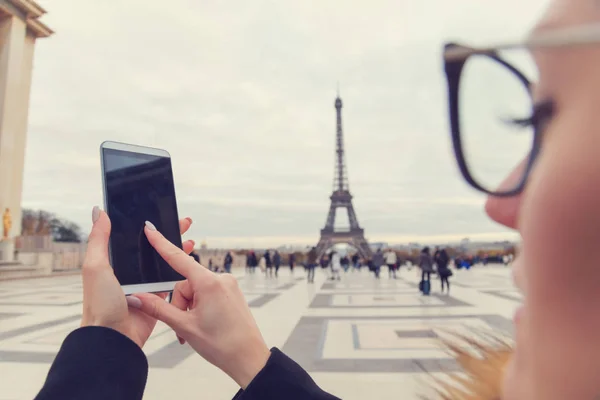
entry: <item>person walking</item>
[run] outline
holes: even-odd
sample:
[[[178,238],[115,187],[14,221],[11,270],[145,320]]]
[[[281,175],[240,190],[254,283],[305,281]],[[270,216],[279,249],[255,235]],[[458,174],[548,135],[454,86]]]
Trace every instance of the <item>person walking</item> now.
[[[259,259],[258,266],[261,272],[267,274],[267,268],[266,259],[264,255]]]
[[[421,270],[421,281],[419,285],[421,292],[425,295],[429,295],[430,290],[431,278],[431,273],[434,272],[432,255],[431,256],[429,247],[425,247],[421,252],[419,259],[419,266]]]
[[[352,271],[360,271],[360,258],[357,252],[352,257],[352,264],[353,268]]]
[[[266,277],[273,277],[273,266],[270,251],[268,250],[266,250],[263,257],[264,257],[266,265],[266,274],[265,272]]]
[[[385,262],[388,268],[389,279],[395,279],[397,278],[396,274],[397,254],[390,248],[388,248],[384,255]]]
[[[322,269],[326,269],[329,265],[330,263],[329,255],[325,254],[321,257],[320,261],[320,265]]]
[[[289,260],[290,272],[293,277],[294,274],[295,258],[295,254],[293,253],[292,252],[289,256]]]
[[[254,250],[251,250],[250,253],[250,263],[249,261],[250,267],[250,273],[253,274],[255,273],[256,268],[258,265],[257,255],[256,254]]]
[[[251,272],[251,256],[252,252],[251,250],[247,252],[246,257],[246,266],[245,270],[246,274],[250,274]]]
[[[381,248],[378,248],[377,252],[373,255],[372,261],[373,265],[373,270],[375,274],[376,279],[380,279],[380,272],[381,268],[384,263],[384,257]]]
[[[335,250],[333,250],[330,256],[331,280],[339,280],[341,279],[340,275],[340,271],[342,267],[341,264],[341,258],[339,253]]]
[[[278,272],[281,265],[281,256],[277,249],[275,251],[273,257],[273,261],[275,272],[275,276],[277,279],[278,275]]]
[[[346,274],[350,266],[350,261],[347,255],[343,255],[345,256],[341,257],[341,266]]]
[[[224,262],[224,267],[225,273],[231,273],[231,269],[233,261],[233,258],[231,252],[228,251],[225,257]]]
[[[307,256],[307,282],[310,283],[314,283],[314,280],[315,270],[317,266],[317,261],[318,257],[316,249],[316,247],[312,247]]]
[[[450,270],[449,265],[450,260],[446,249],[442,248],[439,252],[438,256],[437,265],[437,271],[441,281],[441,292],[444,293],[445,287],[448,294],[450,289],[449,277],[453,275],[452,271]]]

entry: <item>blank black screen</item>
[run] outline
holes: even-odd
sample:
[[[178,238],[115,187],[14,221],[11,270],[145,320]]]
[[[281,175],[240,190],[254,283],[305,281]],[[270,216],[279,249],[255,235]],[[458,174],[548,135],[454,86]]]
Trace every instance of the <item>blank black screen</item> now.
[[[144,232],[145,220],[151,221],[170,242],[182,248],[171,163],[171,158],[104,148],[102,155],[103,159],[107,212],[111,220],[112,228],[110,239],[111,263],[118,281],[123,285],[176,281],[185,279],[165,262],[149,243]]]

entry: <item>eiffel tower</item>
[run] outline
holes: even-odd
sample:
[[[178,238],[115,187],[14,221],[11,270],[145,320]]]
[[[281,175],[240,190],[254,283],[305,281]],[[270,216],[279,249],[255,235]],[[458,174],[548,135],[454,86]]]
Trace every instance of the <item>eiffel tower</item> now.
[[[344,151],[342,121],[341,113],[342,107],[342,101],[338,94],[335,103],[337,118],[336,147],[336,158],[333,193],[330,197],[331,203],[325,226],[321,231],[319,243],[317,245],[317,252],[320,257],[330,248],[336,244],[341,243],[345,243],[355,247],[359,254],[364,259],[371,259],[372,252],[364,235],[364,231],[359,225],[352,203],[352,196],[349,190],[349,186]],[[341,208],[345,208],[348,215],[349,225],[349,229],[340,231],[335,231],[334,227],[335,223],[336,211]]]

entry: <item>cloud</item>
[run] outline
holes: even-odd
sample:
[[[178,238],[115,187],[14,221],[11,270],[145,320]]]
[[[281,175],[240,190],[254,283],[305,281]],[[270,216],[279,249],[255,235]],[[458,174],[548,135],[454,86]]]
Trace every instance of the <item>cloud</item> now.
[[[326,217],[333,178],[335,115],[333,104],[336,82],[340,82],[349,177],[358,218],[370,237],[400,238],[448,235],[503,235],[509,231],[492,224],[482,211],[483,199],[463,182],[455,165],[448,132],[445,87],[440,51],[445,40],[452,39],[484,44],[523,36],[548,1],[494,1],[459,0],[407,1],[377,0],[357,6],[340,0],[307,1],[201,2],[174,0],[165,7],[164,2],[133,0],[118,3],[110,2],[56,0],[46,5],[49,12],[45,21],[58,33],[37,43],[31,103],[23,205],[48,209],[89,228],[91,206],[102,202],[98,145],[108,139],[169,149],[173,159],[180,213],[197,221],[189,235],[242,245],[256,242],[298,237],[315,242]]]

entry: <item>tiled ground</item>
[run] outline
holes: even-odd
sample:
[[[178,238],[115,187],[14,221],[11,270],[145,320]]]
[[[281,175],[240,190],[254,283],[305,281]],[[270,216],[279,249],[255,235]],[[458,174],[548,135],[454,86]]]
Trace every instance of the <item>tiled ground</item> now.
[[[439,281],[434,280],[432,297],[422,297],[417,290],[417,270],[401,270],[399,280],[389,280],[386,273],[379,282],[366,271],[344,274],[340,282],[327,281],[325,274],[319,270],[315,284],[309,284],[303,279],[305,271],[297,269],[294,278],[285,268],[278,279],[267,280],[260,274],[245,276],[242,270],[236,274],[268,344],[279,347],[306,368],[321,386],[345,399],[362,399],[367,397],[412,399],[426,392],[425,383],[428,373],[456,370],[456,365],[439,346],[439,339],[450,331],[467,334],[477,330],[492,330],[510,336],[512,314],[522,298],[512,285],[509,267],[483,267],[467,271],[457,271],[452,279],[451,295],[439,294]],[[0,282],[0,399],[31,399],[40,387],[50,364],[64,337],[79,324],[81,312],[81,282],[78,276]],[[236,386],[227,377],[205,362],[188,347],[179,345],[174,334],[165,325],[159,324],[144,349],[148,356],[151,369],[145,398],[158,400],[176,395],[178,399],[228,399],[236,392]]]

